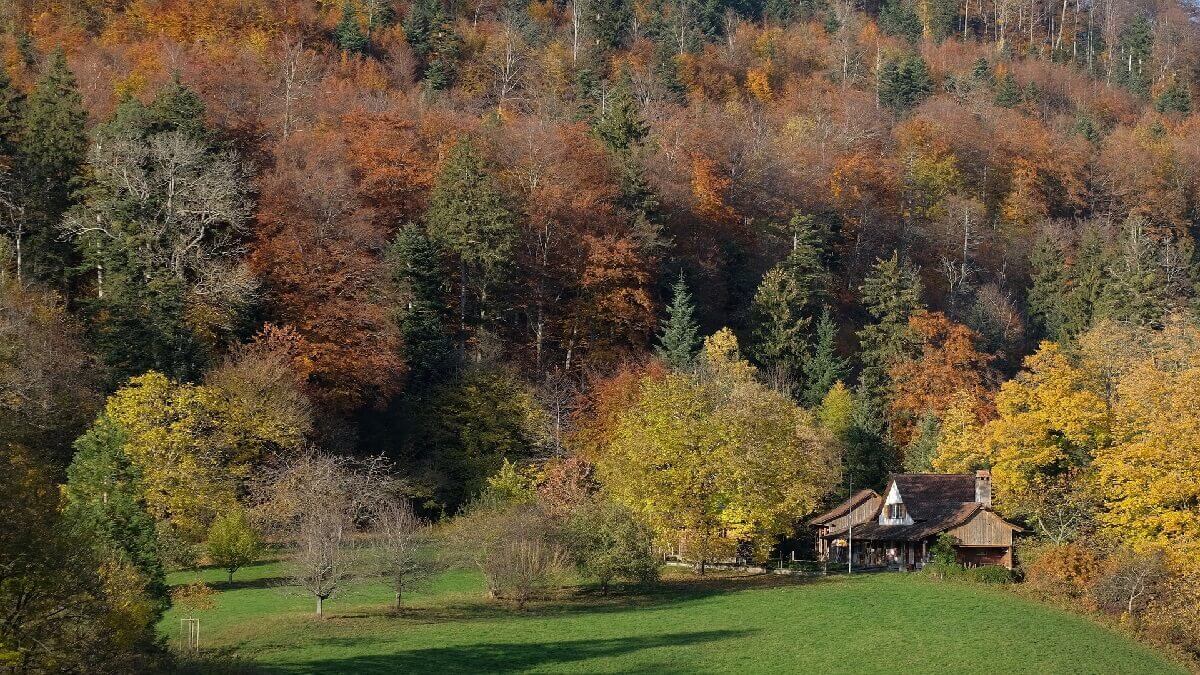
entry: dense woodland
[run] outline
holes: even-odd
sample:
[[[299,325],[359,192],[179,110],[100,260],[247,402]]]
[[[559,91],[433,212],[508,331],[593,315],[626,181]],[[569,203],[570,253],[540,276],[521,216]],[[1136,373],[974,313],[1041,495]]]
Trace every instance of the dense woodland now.
[[[1176,0],[964,0],[549,0],[413,0],[3,0],[0,5],[0,433],[4,448],[2,515],[0,586],[20,611],[0,620],[0,664],[28,671],[153,658],[151,625],[167,603],[161,571],[222,528],[246,527],[242,506],[299,514],[296,471],[357,476],[356,494],[380,466],[426,519],[488,519],[478,506],[518,483],[559,505],[563,493],[594,492],[626,510],[599,516],[629,538],[646,529],[702,563],[737,551],[760,557],[803,516],[854,487],[880,487],[889,471],[994,471],[998,507],[1032,532],[1027,578],[1049,595],[1123,610],[1193,651],[1200,587],[1200,328],[1196,317],[1200,270],[1200,117],[1192,113],[1200,66],[1196,8]],[[388,519],[356,502],[337,512],[350,523]],[[71,641],[83,621],[90,640]]]

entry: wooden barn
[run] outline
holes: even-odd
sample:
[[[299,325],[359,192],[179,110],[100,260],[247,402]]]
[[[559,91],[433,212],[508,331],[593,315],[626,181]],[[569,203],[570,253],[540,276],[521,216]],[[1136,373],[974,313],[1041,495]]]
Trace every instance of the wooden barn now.
[[[957,539],[958,562],[969,566],[998,565],[1011,569],[1013,565],[1013,535],[1022,529],[998,516],[991,508],[991,479],[989,471],[978,471],[974,474],[896,474],[891,476],[883,496],[872,490],[860,490],[835,508],[807,521],[815,535],[818,557],[831,562],[846,563],[850,554],[856,567],[887,567],[904,570],[919,569],[929,560],[929,551],[939,534],[949,534]]]

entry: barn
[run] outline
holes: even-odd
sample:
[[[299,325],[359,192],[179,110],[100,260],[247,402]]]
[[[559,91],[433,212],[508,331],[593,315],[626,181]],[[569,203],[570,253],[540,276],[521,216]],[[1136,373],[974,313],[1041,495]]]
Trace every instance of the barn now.
[[[941,474],[909,473],[891,475],[884,493],[880,494],[872,490],[861,490],[831,510],[809,519],[808,525],[813,528],[819,557],[830,562],[845,563],[850,555],[855,567],[884,567],[903,570],[918,569],[928,562],[930,548],[940,535],[949,534],[957,540],[956,550],[959,562],[967,566],[997,565],[1012,569],[1014,535],[1023,529],[1005,520],[992,510],[990,472],[981,469],[974,474]]]

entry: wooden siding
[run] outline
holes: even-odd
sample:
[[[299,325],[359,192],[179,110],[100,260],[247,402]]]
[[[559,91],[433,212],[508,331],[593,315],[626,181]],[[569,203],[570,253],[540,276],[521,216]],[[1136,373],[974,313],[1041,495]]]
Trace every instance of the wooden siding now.
[[[1013,527],[993,512],[981,510],[965,523],[949,530],[947,533],[957,538],[961,546],[985,546],[1008,547],[1012,545],[1013,537]]]
[[[874,519],[881,505],[882,497],[871,497],[852,510],[849,515],[852,523],[856,526],[865,523]],[[846,515],[831,522],[831,530],[836,531],[842,529],[849,525]]]

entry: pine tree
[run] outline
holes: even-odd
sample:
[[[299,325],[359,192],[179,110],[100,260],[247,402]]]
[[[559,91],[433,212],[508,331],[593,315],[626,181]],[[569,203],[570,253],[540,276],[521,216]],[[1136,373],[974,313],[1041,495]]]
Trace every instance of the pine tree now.
[[[449,312],[442,295],[441,254],[429,238],[419,227],[407,226],[400,230],[392,246],[393,277],[407,301],[398,311],[398,320],[409,369],[410,391],[430,384],[438,380],[449,368],[453,359],[453,344],[446,330]]]
[[[921,307],[921,285],[915,269],[899,260],[898,254],[894,252],[890,258],[879,260],[860,289],[862,303],[873,321],[858,332],[860,343],[860,356],[863,366],[859,384],[870,396],[883,397],[888,368],[893,362],[908,353],[912,347],[908,318]]]
[[[1144,220],[1134,217],[1126,222],[1122,229],[1118,250],[1109,268],[1108,282],[1103,285],[1097,301],[1096,313],[1098,318],[1108,318],[1119,322],[1142,326],[1148,326],[1161,320],[1169,304],[1169,288],[1159,263],[1159,247],[1146,232]]]
[[[889,59],[884,62],[879,75],[878,92],[880,103],[897,112],[904,112],[918,105],[933,93],[934,85],[927,63],[921,56],[913,54],[899,59]]]
[[[592,0],[587,13],[589,34],[593,37],[595,47],[602,53],[621,47],[627,42],[633,21],[633,8],[630,0]]]
[[[905,471],[918,473],[931,471],[933,459],[937,453],[940,424],[937,416],[931,413],[927,413],[921,417],[912,440],[905,450],[903,463]]]
[[[1117,82],[1136,94],[1143,96],[1148,95],[1150,89],[1152,69],[1151,59],[1154,41],[1153,26],[1145,15],[1138,15],[1121,34],[1117,54],[1117,64],[1116,76]]]
[[[622,71],[610,93],[608,107],[601,114],[594,128],[595,135],[614,153],[628,153],[644,142],[649,130],[642,118],[632,92],[632,82],[628,71]]]
[[[829,308],[825,307],[816,326],[816,340],[811,356],[805,361],[803,366],[804,382],[802,401],[806,406],[812,407],[820,403],[836,382],[844,380],[849,372],[849,360],[838,355],[836,341],[837,326],[834,322]]]
[[[143,575],[149,594],[159,602],[159,611],[165,610],[168,604],[167,588],[163,566],[158,553],[155,524],[145,507],[139,472],[123,450],[123,436],[118,426],[103,419],[75,442],[76,454],[67,472],[64,515],[72,526],[85,533],[103,549],[105,554],[121,556]]]
[[[53,53],[46,73],[37,83],[27,102],[22,120],[17,162],[30,223],[30,232],[26,247],[26,258],[31,276],[54,285],[63,285],[68,270],[73,264],[70,245],[59,236],[58,222],[72,203],[72,194],[79,184],[88,144],[85,128],[87,117],[74,75],[69,68],[63,51],[59,49]]]
[[[452,84],[456,78],[461,39],[443,10],[439,0],[417,0],[411,4],[404,26],[405,37],[418,61],[417,74],[432,90],[444,90]]]
[[[973,66],[971,76],[977,82],[989,84],[993,81],[993,75],[991,67],[987,60],[984,56],[978,57]]]
[[[667,309],[667,316],[660,324],[656,354],[671,367],[677,370],[687,369],[693,364],[695,356],[700,344],[699,327],[694,319],[695,308],[682,273],[673,287],[673,298]]]
[[[1061,341],[1064,337],[1066,295],[1069,289],[1069,275],[1064,254],[1058,242],[1054,237],[1042,236],[1036,243],[1029,260],[1031,268],[1031,285],[1027,299],[1029,315],[1039,327],[1043,336],[1053,341]]]
[[[196,92],[182,84],[177,73],[170,82],[156,94],[155,98],[145,109],[145,128],[144,132],[146,136],[172,131],[178,131],[201,142],[209,142],[212,136],[205,123],[205,104]]]
[[[469,138],[464,138],[453,147],[436,180],[425,217],[427,233],[433,242],[457,257],[459,264],[459,317],[465,340],[470,315],[478,339],[497,313],[492,306],[491,291],[505,276],[510,263],[517,234],[514,215],[506,205],[497,180],[488,172],[483,159]]]
[[[769,270],[764,276],[752,300],[751,313],[753,329],[752,355],[759,365],[772,369],[781,374],[789,374],[797,372],[803,360],[810,317],[803,316],[804,299],[802,290],[783,266],[779,265]]]
[[[881,30],[890,35],[903,38],[912,43],[919,41],[922,34],[923,28],[920,18],[910,4],[904,0],[887,0],[879,12],[879,25]]]
[[[350,53],[365,53],[368,46],[368,39],[361,26],[357,10],[351,0],[344,0],[341,19],[333,31],[336,44],[342,51]]]
[[[20,141],[21,123],[24,106],[24,97],[18,88],[14,85],[9,76],[6,69],[0,67],[0,164],[13,170]]]
[[[995,105],[999,107],[1010,108],[1017,106],[1022,100],[1022,96],[1020,88],[1011,72],[1006,72],[1001,78],[996,88],[993,101]]]

